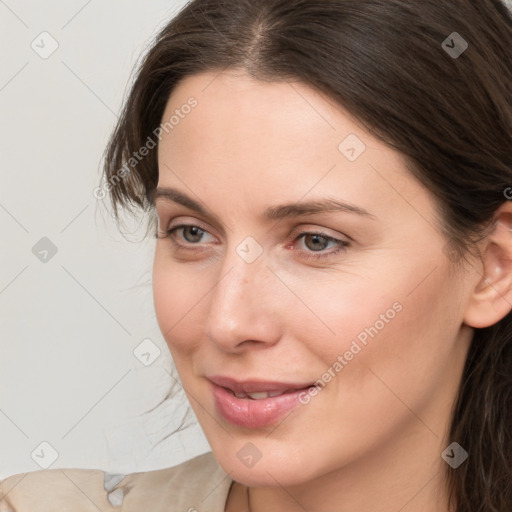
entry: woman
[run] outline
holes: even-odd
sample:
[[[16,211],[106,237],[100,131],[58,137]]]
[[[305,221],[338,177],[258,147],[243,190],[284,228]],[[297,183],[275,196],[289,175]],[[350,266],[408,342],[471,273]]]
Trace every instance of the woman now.
[[[95,470],[49,470],[9,477],[2,485],[4,509],[25,510],[62,510],[241,511],[509,512],[512,508],[512,314],[512,16],[499,0],[315,0],[193,0],[162,30],[143,61],[105,155],[105,176],[116,216],[120,207],[139,207],[148,212],[156,243],[152,282],[156,314],[191,405],[213,450],[173,468],[118,477]]]

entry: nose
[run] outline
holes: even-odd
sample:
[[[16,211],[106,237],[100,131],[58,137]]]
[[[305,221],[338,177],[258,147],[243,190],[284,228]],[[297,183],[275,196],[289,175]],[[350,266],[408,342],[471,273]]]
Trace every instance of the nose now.
[[[235,253],[226,258],[219,279],[210,294],[209,310],[205,327],[207,337],[220,349],[227,352],[240,352],[252,346],[262,348],[272,346],[279,340],[281,334],[280,315],[280,297],[279,282],[268,267],[263,254],[253,263],[248,263]]]

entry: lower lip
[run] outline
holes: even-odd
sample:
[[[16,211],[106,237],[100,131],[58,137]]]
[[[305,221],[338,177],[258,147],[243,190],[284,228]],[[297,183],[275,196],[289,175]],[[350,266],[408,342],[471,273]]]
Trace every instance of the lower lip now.
[[[299,397],[302,393],[306,392],[308,388],[302,389],[275,397],[271,397],[255,400],[248,398],[246,399],[238,398],[225,388],[216,385],[211,383],[213,395],[216,407],[221,416],[230,423],[237,426],[255,429],[271,425],[277,422],[281,419],[294,408],[300,404]]]

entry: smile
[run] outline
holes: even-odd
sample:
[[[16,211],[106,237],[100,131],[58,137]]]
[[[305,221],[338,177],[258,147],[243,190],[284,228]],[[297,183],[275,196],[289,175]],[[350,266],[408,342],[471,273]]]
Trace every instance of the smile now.
[[[233,425],[254,429],[271,425],[279,421],[293,410],[296,406],[300,405],[299,395],[314,385],[310,383],[304,384],[283,383],[267,381],[239,381],[226,377],[209,377],[209,384],[217,412],[224,420]]]

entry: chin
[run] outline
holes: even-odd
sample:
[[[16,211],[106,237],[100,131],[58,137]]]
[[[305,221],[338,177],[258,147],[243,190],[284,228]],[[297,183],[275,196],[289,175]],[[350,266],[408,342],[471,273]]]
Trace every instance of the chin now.
[[[244,469],[240,468],[231,471],[230,477],[241,484],[250,487],[291,487],[303,484],[311,480],[312,478],[291,469],[275,467],[272,465],[257,467]]]
[[[224,446],[214,448],[213,453],[222,469],[234,480],[244,485],[251,487],[260,486],[265,487],[288,486],[300,485],[317,477],[317,466],[306,462],[294,448],[280,450],[270,446],[263,446],[268,443],[256,441],[249,441],[245,443],[235,442],[228,449]],[[262,447],[258,454],[256,446]],[[237,449],[232,448],[239,445],[243,448]],[[253,455],[253,460],[249,459]]]

